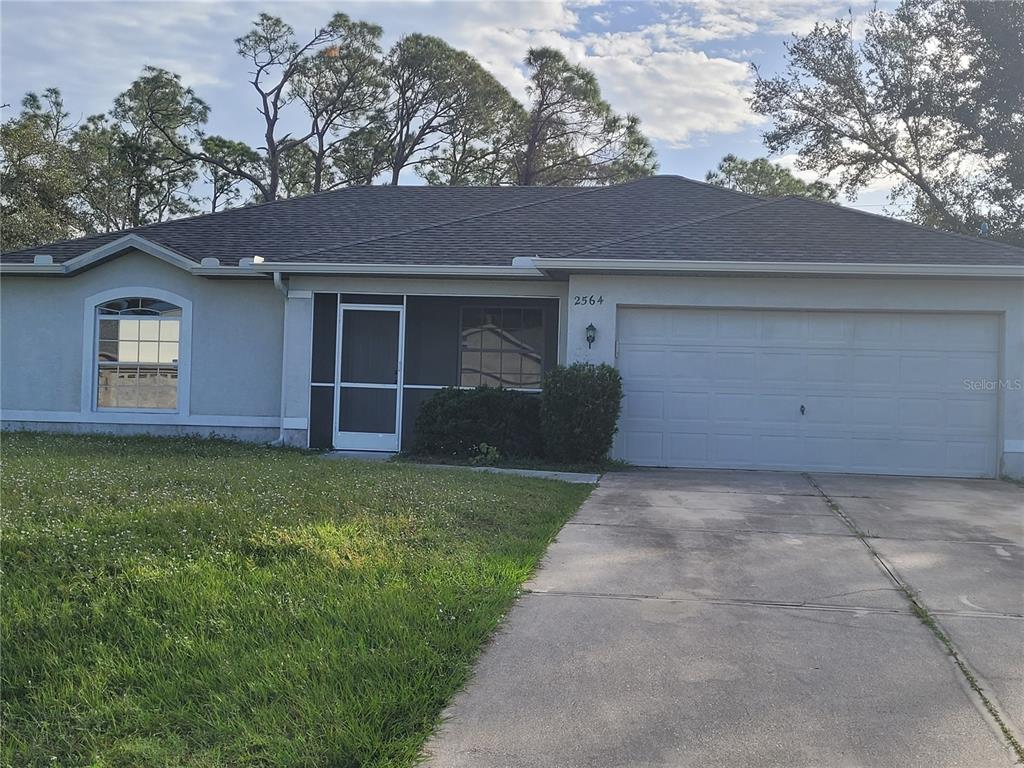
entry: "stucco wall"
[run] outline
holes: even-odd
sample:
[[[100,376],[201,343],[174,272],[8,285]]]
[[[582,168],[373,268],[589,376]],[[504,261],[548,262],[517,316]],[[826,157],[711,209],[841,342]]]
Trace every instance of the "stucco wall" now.
[[[1019,383],[1024,377],[1024,281],[913,279],[694,277],[580,276],[569,279],[566,359],[615,364],[616,354],[616,314],[618,306],[656,306],[852,310],[994,312],[1003,318],[1002,360],[999,446],[1002,450],[1001,473],[1017,477],[1024,477],[1024,390]],[[591,322],[597,329],[596,342],[588,348],[584,330]]]
[[[25,411],[80,412],[85,299],[95,294],[122,287],[148,287],[172,292],[192,301],[190,414],[178,421],[196,424],[198,417],[220,417],[231,426],[276,427],[280,413],[284,298],[268,280],[223,280],[198,277],[143,253],[130,253],[69,278],[6,276],[0,281],[0,400],[6,420],[15,421]]]

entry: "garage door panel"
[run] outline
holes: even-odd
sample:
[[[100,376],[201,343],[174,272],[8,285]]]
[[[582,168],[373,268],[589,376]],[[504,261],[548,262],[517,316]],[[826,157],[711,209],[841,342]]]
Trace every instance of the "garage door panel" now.
[[[791,344],[795,341],[804,342],[807,336],[807,324],[805,318],[798,313],[789,313],[781,312],[776,314],[762,316],[761,332],[759,341],[771,344]]]
[[[804,398],[802,403],[806,409],[802,419],[803,423],[811,426],[820,425],[842,425],[848,420],[849,408],[847,398],[842,396],[814,396]],[[791,421],[797,417],[791,410],[789,416]],[[799,404],[796,409],[799,414]]]
[[[756,356],[753,351],[739,351],[735,352],[719,352],[714,355],[713,362],[713,374],[717,381],[727,384],[733,383],[742,385],[747,382],[757,378],[757,365]]]
[[[668,370],[667,375],[670,380],[678,383],[695,382],[704,382],[713,371],[714,357],[713,352],[707,350],[703,351],[674,351],[664,356]]]
[[[854,316],[849,316],[853,325],[853,346],[865,348],[890,348],[899,338],[899,326],[900,322],[898,316],[867,313]]]
[[[932,429],[945,422],[945,414],[942,400],[935,398],[904,398],[899,401],[899,418],[898,422],[901,427],[920,427],[928,429]]]
[[[989,403],[990,397],[945,398],[943,402],[945,422],[948,427],[969,432],[984,437],[995,434],[998,426],[998,415],[995,409],[991,408]]]
[[[666,374],[664,367],[664,353],[656,349],[628,349],[623,351],[619,363],[620,370],[623,376],[638,379],[646,378],[657,379],[664,378]]]
[[[883,388],[891,391],[899,382],[899,368],[897,355],[890,352],[879,352],[875,353],[854,353],[852,359],[851,384],[857,387],[868,388]]]
[[[707,420],[711,415],[713,395],[702,392],[669,392],[666,399],[666,418],[672,422],[698,420]]]
[[[990,443],[985,441],[973,441],[957,442],[947,443],[947,465],[950,474],[983,474],[988,466],[995,461],[994,452]]]
[[[807,372],[807,357],[805,353],[799,352],[762,352],[758,354],[759,360],[759,377],[761,382],[777,386],[781,385],[801,383],[806,380]]]
[[[812,352],[807,354],[806,375],[805,382],[815,384],[846,384],[852,376],[852,361],[848,355],[829,353]]]
[[[726,466],[747,467],[756,464],[759,459],[759,453],[757,449],[756,436],[749,434],[739,434],[719,433],[710,435],[711,454],[710,458],[719,466]]]
[[[743,342],[747,344],[752,344],[760,341],[761,318],[751,313],[722,313],[717,316],[717,339],[721,341]]]
[[[621,443],[625,455],[635,457],[629,460],[641,465],[650,465],[657,466],[665,460],[663,448],[663,433],[659,431],[644,431],[632,429],[624,430],[621,436]]]
[[[828,348],[846,348],[853,343],[855,331],[854,324],[848,316],[835,313],[821,313],[816,315],[813,322],[807,322],[807,339],[810,344],[816,347],[821,346]]]
[[[708,461],[709,456],[708,447],[708,435],[704,433],[675,432],[669,435],[667,446],[669,458],[674,462],[680,463],[699,462],[703,463]]]
[[[623,400],[622,415],[624,419],[662,419],[664,415],[665,394],[660,391],[634,391],[627,394]]]
[[[800,436],[795,434],[767,434],[759,436],[759,455],[772,455],[781,465],[794,466],[801,466],[804,461],[804,442]]]
[[[997,393],[967,389],[964,381],[998,377],[998,324],[995,316],[877,313],[629,308],[620,310],[618,359],[626,394],[616,451],[619,456],[639,464],[669,466],[817,469],[837,471],[991,476],[996,469]]]

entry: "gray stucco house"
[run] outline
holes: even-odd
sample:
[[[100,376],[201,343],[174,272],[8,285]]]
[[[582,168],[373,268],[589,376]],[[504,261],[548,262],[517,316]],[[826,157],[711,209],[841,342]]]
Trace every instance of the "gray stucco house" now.
[[[604,188],[517,188],[357,187],[3,254],[0,260],[2,315],[0,404],[5,428],[224,435],[310,447],[393,451],[407,443],[418,405],[440,387],[488,384],[536,390],[547,367],[577,360],[615,363],[623,374],[626,396],[614,454],[639,465],[764,468],[956,476],[1024,476],[1024,249],[941,232],[802,198],[760,199],[677,177],[662,176]]]

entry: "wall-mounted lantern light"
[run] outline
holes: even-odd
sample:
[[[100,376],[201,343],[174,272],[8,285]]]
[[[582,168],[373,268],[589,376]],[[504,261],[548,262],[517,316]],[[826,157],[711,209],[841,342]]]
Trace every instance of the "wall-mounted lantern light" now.
[[[592,345],[596,339],[596,335],[597,331],[596,327],[591,323],[586,327],[585,331],[586,335],[585,337],[588,344],[588,348],[592,347]]]

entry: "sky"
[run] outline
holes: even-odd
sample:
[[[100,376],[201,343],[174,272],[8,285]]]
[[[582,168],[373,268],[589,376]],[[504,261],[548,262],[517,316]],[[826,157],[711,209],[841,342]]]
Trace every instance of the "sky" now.
[[[245,34],[258,12],[279,14],[302,38],[339,11],[383,26],[385,47],[408,32],[431,33],[472,54],[517,97],[525,98],[525,76],[521,62],[529,46],[553,46],[597,74],[604,98],[618,111],[636,113],[658,152],[660,171],[700,179],[728,152],[748,159],[767,155],[760,136],[769,124],[746,105],[752,83],[751,62],[768,74],[785,66],[784,41],[813,28],[815,22],[868,11],[872,0],[693,0],[670,2],[575,0],[425,0],[342,2],[315,0],[276,0],[269,2],[130,0],[87,1],[1,0],[0,5],[0,86],[5,118],[14,113],[25,92],[55,86],[63,91],[66,107],[76,119],[106,110],[147,64],[177,72],[212,108],[207,131],[259,145],[262,123],[244,63],[235,52],[234,39]],[[882,213],[889,182],[880,180],[847,205]],[[795,157],[785,154],[775,160],[793,168]],[[419,183],[412,170],[407,170],[401,183]]]

